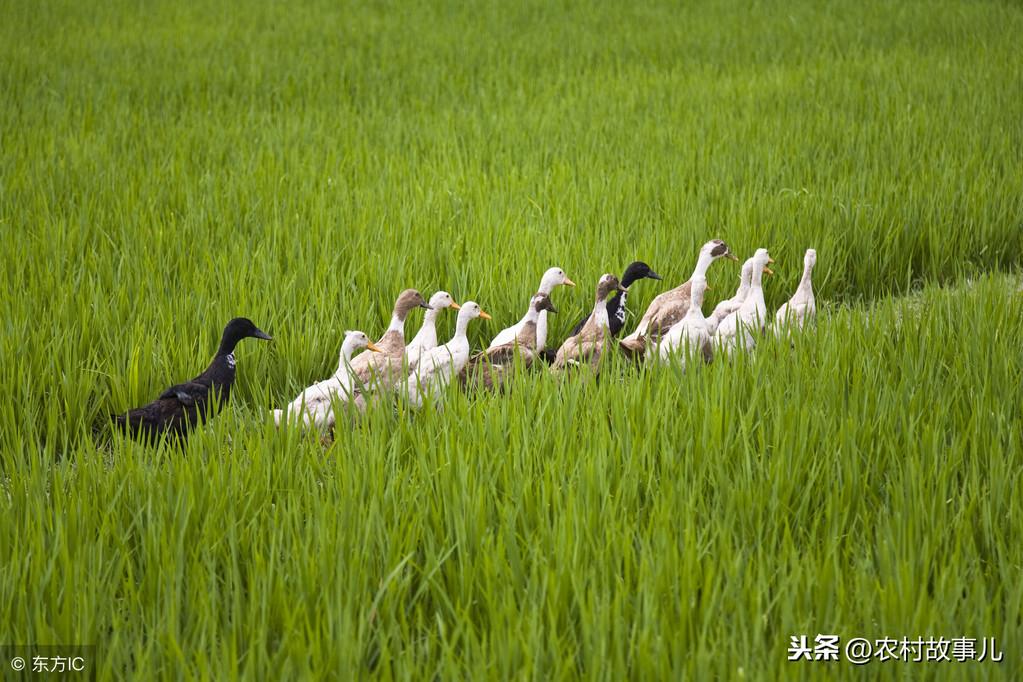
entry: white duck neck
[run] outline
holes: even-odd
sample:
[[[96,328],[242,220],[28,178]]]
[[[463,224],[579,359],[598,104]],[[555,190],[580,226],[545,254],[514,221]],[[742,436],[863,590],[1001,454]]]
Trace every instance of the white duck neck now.
[[[456,323],[456,329],[452,340],[465,340],[467,337],[467,328],[471,317],[467,314],[459,314]]]
[[[393,314],[391,318],[390,323],[388,327],[388,332],[392,331],[396,331],[404,336],[404,317],[401,317],[397,314]]]
[[[705,277],[710,265],[714,262],[714,257],[707,251],[701,251],[695,268],[690,279],[694,279],[698,277]]]
[[[812,262],[806,262],[804,265],[804,270],[798,289],[804,291],[811,289],[812,285],[811,279],[813,267]]]
[[[606,303],[599,299],[597,299],[592,313],[593,319],[598,328],[609,328],[609,320]]]

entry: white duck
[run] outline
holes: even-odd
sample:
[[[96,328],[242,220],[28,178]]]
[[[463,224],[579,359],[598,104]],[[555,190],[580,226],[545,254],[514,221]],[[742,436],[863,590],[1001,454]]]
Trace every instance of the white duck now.
[[[774,262],[767,250],[761,248],[756,251],[752,259],[753,263],[750,289],[740,308],[727,316],[718,327],[716,335],[724,349],[730,353],[738,346],[745,350],[750,350],[756,345],[752,331],[762,331],[767,321],[767,315],[762,286],[762,273],[774,274],[767,265]]]
[[[279,426],[285,422],[297,421],[300,415],[303,423],[307,426],[313,424],[321,429],[332,424],[331,404],[333,400],[348,400],[353,390],[354,377],[350,364],[352,356],[357,350],[367,349],[373,352],[379,352],[379,348],[361,331],[346,331],[339,358],[339,365],[334,375],[328,379],[317,382],[307,388],[300,394],[283,410],[273,410],[274,422]]]
[[[536,293],[540,293],[549,296],[556,286],[565,285],[574,287],[575,283],[567,277],[562,269],[557,267],[552,267],[546,271],[541,280],[540,286]],[[503,345],[514,342],[521,328],[527,323],[532,305],[532,297],[526,314],[518,323],[501,331],[491,342],[487,348],[488,351]],[[546,348],[547,328],[547,311],[542,311],[536,323],[536,351],[541,352]]]
[[[778,309],[775,319],[775,331],[778,336],[794,327],[801,330],[806,323],[814,320],[816,312],[815,299],[811,280],[812,272],[816,262],[816,249],[808,249],[804,256],[804,271],[800,282],[792,298]]]
[[[404,324],[409,312],[417,307],[431,308],[416,289],[408,289],[401,292],[395,303],[388,329],[376,344],[380,348],[378,353],[362,353],[354,357],[351,362],[352,371],[357,379],[356,390],[369,389],[385,389],[390,388],[405,375],[403,370],[405,345]]]
[[[432,295],[429,301],[430,309],[426,310],[422,326],[413,339],[405,346],[405,356],[410,370],[416,368],[423,353],[437,346],[438,342],[436,326],[436,319],[440,311],[446,308],[461,309],[449,293],[445,291],[438,291]]]
[[[711,314],[706,319],[709,333],[713,336],[722,320],[740,307],[749,291],[753,266],[753,259],[751,258],[745,261],[742,267],[740,278],[740,284],[734,296],[718,303]]]
[[[410,404],[417,408],[421,408],[427,395],[437,396],[461,371],[469,360],[470,348],[466,333],[469,322],[474,318],[491,319],[490,315],[483,311],[476,302],[468,301],[462,305],[457,318],[455,335],[448,343],[425,352],[420,358],[417,370],[411,373],[407,379],[406,388]]]
[[[655,297],[648,307],[635,331],[623,339],[620,345],[628,353],[641,357],[645,352],[648,339],[655,341],[686,315],[689,307],[691,283],[694,278],[701,277],[705,278],[710,265],[719,258],[724,257],[734,260],[738,260],[730,251],[727,245],[722,240],[714,239],[703,245],[691,278],[682,284]]]
[[[706,290],[710,289],[704,277],[693,277],[692,282],[690,304],[688,312],[682,320],[674,325],[662,339],[659,345],[659,357],[662,362],[669,362],[676,353],[683,366],[698,352],[702,354],[704,362],[710,363],[713,358],[711,338],[706,319],[703,314],[702,307]],[[658,356],[651,355],[652,360]]]

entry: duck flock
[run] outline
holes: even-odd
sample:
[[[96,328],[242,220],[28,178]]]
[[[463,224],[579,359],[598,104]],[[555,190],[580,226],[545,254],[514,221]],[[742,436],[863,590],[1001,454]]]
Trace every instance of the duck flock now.
[[[522,320],[498,333],[486,349],[473,355],[466,333],[469,323],[477,318],[492,319],[475,301],[459,304],[445,291],[436,292],[427,302],[417,290],[407,289],[397,297],[388,329],[375,343],[362,331],[346,331],[335,375],[306,387],[288,406],[272,411],[277,426],[291,425],[328,431],[334,427],[337,412],[351,406],[363,412],[370,404],[397,394],[418,410],[428,401],[437,402],[448,385],[456,382],[464,389],[506,390],[515,365],[527,370],[547,363],[551,372],[560,373],[578,366],[599,372],[601,360],[625,325],[627,296],[632,285],[643,278],[662,279],[647,264],[634,261],[620,279],[608,273],[598,279],[592,313],[581,319],[556,351],[547,348],[548,313],[557,313],[550,296],[557,286],[576,286],[560,267],[546,270]],[[691,279],[654,297],[635,330],[616,345],[631,359],[655,364],[668,363],[711,362],[715,354],[751,351],[770,324],[762,288],[762,274],[774,274],[768,266],[774,262],[765,248],[758,249],[742,266],[739,287],[733,297],[720,302],[708,317],[702,311],[707,284],[706,273],[716,259],[738,260],[723,241],[716,239],[703,244]],[[217,354],[204,372],[188,382],[171,386],[149,404],[114,417],[115,426],[129,435],[152,443],[165,434],[180,438],[218,412],[228,402],[236,371],[235,348],[243,338],[272,339],[246,318],[235,318],[226,325]],[[817,252],[811,248],[805,252],[803,275],[794,296],[775,313],[772,328],[779,335],[802,329],[817,314],[811,280]],[[436,318],[446,307],[458,311],[455,334],[446,344],[438,344]],[[422,326],[410,343],[405,341],[404,326],[409,313],[418,307],[426,310]]]

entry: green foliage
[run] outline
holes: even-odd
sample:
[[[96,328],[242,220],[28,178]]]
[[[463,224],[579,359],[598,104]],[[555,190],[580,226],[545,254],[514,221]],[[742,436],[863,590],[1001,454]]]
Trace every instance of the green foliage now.
[[[1023,636],[1020,348],[1023,312],[1014,274],[1023,252],[1022,10],[1007,2],[519,3],[10,2],[0,23],[0,219],[4,297],[0,353],[0,643],[97,643],[102,677],[548,679],[779,679],[860,676],[850,664],[788,664],[789,636],[834,632],[846,637],[995,636],[1007,654],[1003,664],[870,664],[870,676],[1019,678]],[[470,325],[474,347],[521,316],[544,268],[560,264],[580,287],[555,291],[554,341],[590,307],[597,277],[642,258],[673,285],[689,277],[700,243],[721,236],[741,257],[764,245],[779,262],[765,289],[772,311],[794,291],[805,247],[817,248],[818,327],[793,343],[769,339],[752,355],[689,372],[637,368],[614,356],[599,378],[520,375],[509,396],[447,394],[444,411],[376,408],[325,448],[315,436],[275,430],[266,412],[333,370],[345,328],[381,333],[396,293],[409,286],[478,301],[495,319]],[[226,320],[245,314],[277,339],[238,347],[239,379],[232,407],[178,451],[129,443],[104,429],[105,416],[143,402],[204,367]],[[708,276],[718,298],[732,295],[739,268],[718,262]],[[641,311],[662,284],[646,280],[634,286],[629,307]],[[455,314],[442,314],[440,337],[451,334]]]

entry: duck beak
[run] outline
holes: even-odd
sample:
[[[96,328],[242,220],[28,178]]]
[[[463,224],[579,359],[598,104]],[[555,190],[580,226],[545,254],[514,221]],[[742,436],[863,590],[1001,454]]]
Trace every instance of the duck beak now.
[[[552,313],[557,315],[558,311],[551,303],[547,309],[547,310]]]
[[[618,284],[617,289],[618,292],[626,293],[628,290],[628,288],[624,287],[620,284]]]
[[[708,283],[706,286],[706,290],[708,291],[712,291],[713,289]]]
[[[655,272],[651,271],[645,277],[657,280],[661,280],[664,278]]]
[[[487,320],[491,320],[492,319],[490,315],[484,311],[480,310],[480,318]]]
[[[452,302],[449,307],[450,307],[456,310],[460,310],[461,306],[456,302],[452,301]]]
[[[427,310],[432,310],[433,308],[432,306],[425,302],[418,305],[421,307]]]
[[[380,348],[375,344],[372,342],[368,342],[367,345],[367,349],[374,352],[382,352]]]
[[[564,280],[563,284],[568,286],[575,287],[576,285],[572,280],[566,277]]]
[[[768,263],[770,264],[774,264],[775,262],[775,260],[773,258],[769,257],[768,259]]]
[[[769,267],[765,266],[764,265],[763,271],[769,275],[773,275],[775,274]]]
[[[727,258],[736,262],[739,262],[739,258],[731,252],[730,251],[726,254],[726,258]]]
[[[261,330],[256,328],[252,334],[253,337],[259,339],[269,341],[273,340],[271,336]]]

